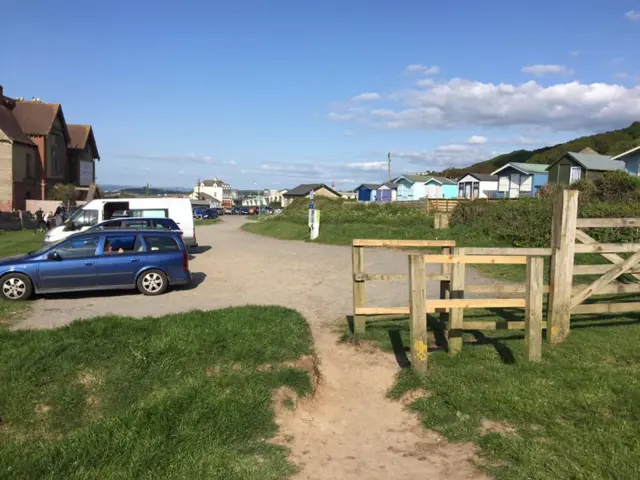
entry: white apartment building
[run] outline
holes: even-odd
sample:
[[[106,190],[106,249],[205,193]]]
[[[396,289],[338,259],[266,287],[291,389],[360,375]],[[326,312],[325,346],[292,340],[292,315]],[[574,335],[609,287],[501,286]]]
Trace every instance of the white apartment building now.
[[[204,180],[194,186],[194,190],[190,196],[193,199],[198,199],[203,194],[211,197],[222,203],[226,202],[228,203],[232,201],[233,197],[232,189],[230,185],[217,178],[209,180]]]

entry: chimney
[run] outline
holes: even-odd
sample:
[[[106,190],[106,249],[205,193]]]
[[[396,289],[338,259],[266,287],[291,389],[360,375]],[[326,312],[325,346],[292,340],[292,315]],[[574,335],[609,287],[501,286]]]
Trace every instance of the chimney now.
[[[4,93],[3,95],[3,85],[0,85],[0,98],[3,97]]]

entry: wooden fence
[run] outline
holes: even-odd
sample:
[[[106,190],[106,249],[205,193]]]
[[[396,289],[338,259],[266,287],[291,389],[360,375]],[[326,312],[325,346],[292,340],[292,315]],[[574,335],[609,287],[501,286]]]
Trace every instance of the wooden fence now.
[[[460,202],[465,200],[455,199],[434,199],[426,198],[427,211],[441,212],[446,213],[452,213]]]
[[[508,255],[468,255],[465,248],[454,248],[453,255],[409,255],[410,325],[410,344],[412,368],[421,373],[426,373],[428,354],[426,315],[438,311],[448,314],[440,323],[447,323],[446,327],[449,355],[455,355],[462,349],[462,335],[465,330],[497,329],[497,322],[464,322],[464,309],[473,308],[525,308],[525,320],[517,322],[506,322],[509,329],[525,329],[526,358],[537,362],[541,357],[542,329],[547,327],[543,320],[543,258],[523,255],[513,256],[513,248]],[[504,292],[505,287],[512,287],[511,293],[525,293],[523,297],[515,298],[484,298],[468,299],[465,296],[465,270],[467,264],[521,264],[527,267],[527,281],[523,292],[518,286],[485,285],[479,290],[487,293]],[[426,264],[452,265],[449,298],[428,299],[426,293]]]
[[[379,307],[369,308],[365,307],[366,293],[366,282],[375,281],[408,280],[409,274],[365,273],[365,248],[439,248],[442,255],[450,254],[457,242],[450,240],[373,240],[353,239],[352,244],[352,270],[354,335],[359,336],[365,333],[366,325],[366,315],[409,315],[409,307]],[[441,274],[426,275],[425,280],[450,281],[450,268],[443,266]]]
[[[625,274],[631,274],[636,280],[640,280],[640,243],[599,243],[581,229],[592,228],[640,228],[640,218],[578,218],[578,191],[565,190],[555,203],[551,239],[552,252],[548,320],[550,326],[548,336],[550,343],[560,343],[569,335],[571,314],[588,314],[619,313],[640,311],[640,302],[583,304],[584,301],[595,295],[605,295],[624,293],[640,293],[640,283],[618,284],[612,283]],[[599,254],[614,265],[575,265],[574,257],[576,253],[588,253]],[[573,277],[580,275],[602,275],[588,285],[573,285]],[[620,257],[618,253],[632,254],[627,258]]]

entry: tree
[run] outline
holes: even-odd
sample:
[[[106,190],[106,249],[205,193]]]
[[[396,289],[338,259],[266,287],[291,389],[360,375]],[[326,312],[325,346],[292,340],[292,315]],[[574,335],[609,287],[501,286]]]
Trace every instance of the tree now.
[[[70,206],[75,205],[76,201],[76,190],[74,185],[70,184],[64,184],[60,183],[55,185],[50,194],[50,199],[60,201],[64,203],[67,208]]]

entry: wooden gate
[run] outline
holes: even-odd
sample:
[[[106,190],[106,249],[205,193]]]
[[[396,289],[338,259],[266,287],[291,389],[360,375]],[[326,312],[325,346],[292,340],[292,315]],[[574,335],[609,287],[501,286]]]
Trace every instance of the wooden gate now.
[[[632,218],[578,218],[578,191],[565,190],[554,205],[551,245],[552,251],[549,295],[548,338],[551,343],[558,343],[564,340],[570,331],[570,314],[603,313],[618,313],[640,311],[640,302],[584,304],[585,300],[595,295],[623,293],[640,293],[640,283],[622,284],[613,283],[622,275],[630,274],[640,281],[640,243],[600,243],[580,229],[602,228],[640,227],[640,219]],[[610,265],[574,265],[574,257],[575,253],[590,253],[599,254],[613,264]],[[600,275],[600,277],[588,285],[573,286],[573,277],[578,275]],[[627,258],[621,257],[618,253],[632,254]]]

